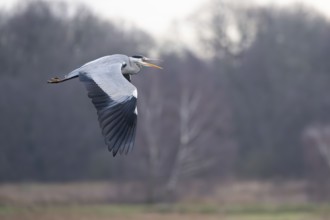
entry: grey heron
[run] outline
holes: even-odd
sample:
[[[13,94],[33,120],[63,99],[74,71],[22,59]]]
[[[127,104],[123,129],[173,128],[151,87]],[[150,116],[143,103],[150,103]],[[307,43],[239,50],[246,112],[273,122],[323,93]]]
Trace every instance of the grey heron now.
[[[115,156],[118,152],[127,154],[134,146],[137,121],[137,89],[131,82],[130,76],[138,73],[143,66],[151,67],[163,69],[155,64],[150,63],[151,59],[141,56],[129,56],[117,54],[102,57],[93,61],[89,62],[67,74],[61,79],[57,77],[50,79],[47,83],[60,83],[78,77],[85,85],[88,92],[88,96],[96,108],[99,122],[106,144],[110,152]]]

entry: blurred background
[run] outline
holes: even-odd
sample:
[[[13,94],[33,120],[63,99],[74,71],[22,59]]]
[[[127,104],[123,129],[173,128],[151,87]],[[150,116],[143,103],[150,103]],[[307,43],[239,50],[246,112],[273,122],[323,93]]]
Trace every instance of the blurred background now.
[[[191,219],[330,219],[330,15],[330,4],[325,1],[242,1],[211,0],[171,1],[131,0],[113,1],[89,0],[45,1],[0,0],[0,219],[53,219]],[[102,56],[117,53],[132,55],[140,54],[161,59],[164,71],[145,69],[132,80],[139,90],[139,119],[135,148],[129,155],[112,157],[103,142],[95,111],[82,84],[76,80],[53,86],[46,83],[48,78],[64,74],[86,62]]]

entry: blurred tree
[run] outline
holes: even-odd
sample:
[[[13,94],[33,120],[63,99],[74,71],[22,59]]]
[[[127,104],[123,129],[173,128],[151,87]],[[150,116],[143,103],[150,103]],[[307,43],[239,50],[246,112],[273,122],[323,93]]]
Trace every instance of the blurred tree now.
[[[161,55],[164,60],[163,64],[166,68],[166,74],[152,73],[155,75],[141,77],[136,79],[136,84],[140,89],[140,126],[141,124],[140,135],[144,140],[143,144],[138,142],[138,146],[144,146],[141,153],[145,159],[146,163],[143,169],[148,177],[148,193],[150,202],[156,201],[160,199],[175,199],[175,196],[182,183],[190,179],[200,176],[206,176],[210,173],[222,173],[214,164],[219,164],[218,160],[227,157],[220,154],[225,150],[221,145],[228,136],[229,131],[222,127],[228,119],[228,110],[226,107],[216,108],[218,103],[223,103],[222,95],[219,89],[215,87],[213,80],[215,76],[211,73],[203,61],[199,59],[189,51],[185,51],[181,56],[171,53]]]
[[[328,120],[327,111],[329,105],[327,93],[328,89],[326,85],[330,79],[326,73],[329,69],[329,64],[324,59],[329,52],[329,46],[327,42],[330,32],[330,28],[327,20],[314,12],[303,8],[299,8],[295,10],[270,8],[248,8],[231,6],[220,1],[215,1],[209,22],[211,34],[207,47],[214,55],[215,72],[219,74],[219,84],[222,85],[228,96],[232,111],[239,151],[238,170],[244,176],[272,177],[276,176],[295,177],[302,176],[304,172],[303,165],[303,153],[300,143],[301,132],[304,127],[315,120]],[[237,41],[232,42],[235,38],[229,33],[232,29],[236,30]]]
[[[130,54],[140,50],[147,51],[152,44],[152,39],[141,31],[135,30],[124,30],[111,23],[100,20],[83,7],[78,7],[73,15],[68,14],[65,4],[49,3],[42,1],[29,1],[11,14],[6,15],[0,27],[0,60],[1,74],[0,87],[2,99],[0,113],[2,117],[0,137],[3,157],[0,158],[0,180],[5,181],[30,180],[73,180],[87,178],[90,174],[86,171],[95,172],[89,169],[95,161],[93,157],[101,150],[106,152],[98,126],[95,111],[86,96],[84,88],[77,82],[71,82],[55,87],[46,84],[46,80],[52,76],[67,72],[90,60],[103,55],[118,53]],[[116,175],[121,176],[123,166],[119,166],[115,169],[109,168],[107,173],[101,178],[108,178]],[[110,156],[104,160],[110,160]],[[115,166],[110,163],[109,167]]]
[[[302,134],[302,141],[304,148],[304,161],[306,169],[306,179],[309,183],[308,188],[308,194],[313,201],[327,201],[330,195],[329,196],[330,166],[330,129],[329,125],[318,122],[317,124],[312,124],[307,127]]]
[[[83,7],[76,8],[74,14],[68,13],[66,4],[48,3],[41,1],[30,1],[9,14],[1,14],[0,31],[0,111],[1,118],[0,129],[0,181],[20,181],[24,180],[59,181],[90,179],[109,179],[118,181],[147,182],[145,186],[150,202],[164,197],[192,180],[207,179],[205,187],[209,188],[215,178],[232,176],[245,177],[306,177],[306,160],[312,160],[311,164],[318,164],[315,157],[307,159],[306,152],[301,145],[301,137],[308,126],[319,123],[329,124],[329,103],[330,63],[326,60],[330,53],[330,28],[328,20],[314,12],[303,8],[290,9],[254,8],[229,4],[224,1],[214,0],[210,7],[196,16],[196,32],[205,46],[204,52],[211,59],[205,60],[186,49],[181,52],[162,52],[165,70],[159,74],[150,69],[143,71],[144,76],[132,78],[139,90],[139,126],[135,150],[126,157],[112,158],[103,143],[94,108],[87,98],[84,88],[76,80],[55,87],[45,83],[49,77],[70,71],[85,62],[104,55],[118,53],[130,54],[153,49],[153,39],[139,30],[126,30],[109,21],[102,20]]]

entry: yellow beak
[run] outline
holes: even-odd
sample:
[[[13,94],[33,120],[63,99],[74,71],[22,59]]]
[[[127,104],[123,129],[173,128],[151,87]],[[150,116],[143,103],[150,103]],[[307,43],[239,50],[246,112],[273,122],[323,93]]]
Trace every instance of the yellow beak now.
[[[161,69],[163,69],[163,68],[154,64],[146,62],[141,62],[141,64],[145,66],[150,67]]]

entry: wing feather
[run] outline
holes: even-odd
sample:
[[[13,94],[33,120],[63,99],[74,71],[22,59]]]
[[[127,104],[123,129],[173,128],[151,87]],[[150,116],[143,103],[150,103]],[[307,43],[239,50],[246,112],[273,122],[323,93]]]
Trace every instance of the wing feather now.
[[[99,123],[104,137],[109,150],[114,156],[119,152],[120,154],[125,153],[127,154],[133,147],[137,121],[136,107],[137,103],[136,93],[136,89],[123,75],[121,71],[121,64],[116,63],[111,65],[99,65],[95,68],[86,68],[86,70],[79,75],[80,79],[85,85],[88,92],[88,96],[92,101],[97,111]]]

